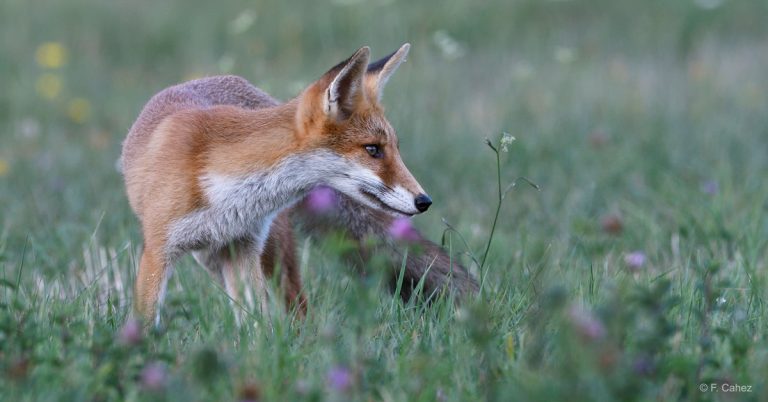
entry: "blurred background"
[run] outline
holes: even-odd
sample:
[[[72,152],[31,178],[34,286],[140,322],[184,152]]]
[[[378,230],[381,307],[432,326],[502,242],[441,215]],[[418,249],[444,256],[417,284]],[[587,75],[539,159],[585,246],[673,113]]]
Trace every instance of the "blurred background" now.
[[[127,210],[120,177],[113,168],[126,132],[146,101],[162,88],[188,79],[215,74],[238,74],[285,101],[363,44],[372,46],[374,58],[388,54],[406,41],[414,44],[409,61],[391,82],[383,101],[400,136],[405,160],[436,200],[433,211],[416,221],[436,233],[441,226],[440,216],[465,227],[490,219],[495,186],[493,159],[482,141],[507,131],[518,139],[506,161],[509,179],[523,174],[544,187],[542,194],[520,194],[511,203],[509,225],[519,225],[522,213],[531,224],[553,224],[569,232],[572,215],[598,214],[601,210],[615,208],[630,194],[636,204],[663,202],[657,197],[682,186],[699,187],[701,181],[717,180],[720,186],[742,186],[766,165],[766,62],[768,58],[768,4],[760,1],[693,0],[687,1],[483,1],[399,2],[391,0],[340,0],[311,2],[298,6],[280,1],[115,2],[83,0],[34,2],[5,0],[0,15],[1,56],[0,71],[0,183],[4,230],[14,248],[29,234],[42,233],[72,254],[101,219],[108,240],[118,242],[137,226]]]
[[[403,159],[435,202],[428,213],[413,220],[427,236],[439,242],[447,221],[463,235],[466,245],[453,236],[453,250],[485,284],[493,303],[472,312],[485,332],[454,333],[450,318],[410,330],[432,342],[390,357],[386,345],[409,345],[409,336],[362,331],[357,335],[381,340],[382,354],[358,364],[354,352],[337,352],[359,366],[357,397],[368,395],[362,379],[391,386],[389,393],[374,393],[376,399],[470,400],[481,396],[495,374],[511,387],[529,389],[528,400],[555,400],[588,383],[585,401],[645,397],[696,400],[696,380],[765,378],[768,366],[766,347],[766,241],[768,234],[768,2],[760,0],[557,0],[403,1],[399,0],[237,1],[3,0],[0,4],[0,257],[4,278],[56,300],[76,301],[59,307],[96,337],[99,326],[119,327],[130,307],[130,284],[140,242],[137,222],[127,204],[121,176],[115,168],[122,140],[146,101],[158,91],[181,81],[216,74],[239,74],[279,99],[287,100],[362,45],[370,45],[375,59],[411,42],[411,56],[390,81],[383,98],[390,121],[398,131]],[[234,354],[215,325],[219,313],[226,314],[226,301],[218,294],[214,313],[203,313],[198,294],[175,291],[169,301],[187,321],[172,321],[171,336],[185,346],[176,351],[173,341],[152,351],[173,367],[174,355],[207,343]],[[603,324],[612,354],[588,360],[578,338],[550,338],[544,312],[566,300],[595,307],[596,317],[577,309],[570,316],[577,330]],[[319,238],[302,245],[305,277],[322,317],[337,323],[355,315],[338,307],[321,274],[341,264]],[[250,367],[267,379],[266,395],[280,395],[280,381],[328,364],[325,355],[308,353],[306,368],[301,352],[315,348],[314,337],[297,336],[294,359],[280,368],[248,356],[231,357],[236,371]],[[70,321],[49,321],[49,306],[31,301],[13,317],[28,317],[26,333],[39,333],[37,340],[7,342],[21,321],[5,316],[4,354],[35,361],[31,350]],[[517,138],[500,157],[502,186],[523,175],[540,186],[540,191],[520,184],[504,200],[486,271],[480,272],[466,254],[482,255],[497,206],[496,158],[484,139],[497,143],[504,132]],[[205,277],[199,270],[181,270],[171,286],[200,288]],[[491,369],[481,351],[496,350],[508,359]],[[398,328],[403,316],[385,316],[365,329],[383,322]],[[435,369],[415,386],[409,381],[426,366]],[[447,352],[441,336],[454,340]],[[110,342],[94,340],[105,351]]]

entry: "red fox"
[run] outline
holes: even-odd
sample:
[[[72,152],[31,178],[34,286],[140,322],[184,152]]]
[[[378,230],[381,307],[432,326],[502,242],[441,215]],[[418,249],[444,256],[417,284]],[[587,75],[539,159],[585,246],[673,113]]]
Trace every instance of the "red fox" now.
[[[410,216],[427,211],[432,201],[400,159],[396,134],[384,116],[380,102],[383,86],[408,55],[408,43],[392,54],[369,65],[369,47],[363,47],[306,88],[299,96],[282,104],[238,76],[211,77],[184,83],[161,91],[148,102],[125,138],[121,161],[129,203],[141,222],[144,245],[135,286],[134,310],[142,319],[159,321],[158,307],[162,302],[171,266],[180,256],[189,252],[222,282],[231,300],[239,301],[239,279],[255,287],[264,307],[266,280],[280,263],[281,286],[288,305],[296,305],[302,315],[306,308],[296,259],[290,216],[298,210],[297,203],[315,186],[324,185],[336,190],[342,200],[335,226],[342,226],[359,242],[368,236],[386,237],[386,226],[399,216]],[[443,250],[419,237],[427,257],[409,257],[407,280],[418,281],[433,263],[440,266],[425,278],[425,289],[438,288],[456,278],[461,294],[475,291],[477,284],[462,266],[453,266]]]

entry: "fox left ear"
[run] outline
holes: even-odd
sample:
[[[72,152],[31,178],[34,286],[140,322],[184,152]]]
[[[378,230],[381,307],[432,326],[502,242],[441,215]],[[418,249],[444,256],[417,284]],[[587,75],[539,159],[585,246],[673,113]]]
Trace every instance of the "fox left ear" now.
[[[369,65],[367,71],[368,80],[372,82],[371,84],[378,98],[381,99],[384,87],[391,76],[406,59],[410,48],[410,44],[405,42],[398,50],[387,56]]]
[[[335,74],[335,76],[327,88],[324,97],[324,109],[327,116],[343,120],[350,116],[354,110],[355,105],[363,95],[363,81],[368,63],[370,58],[370,48],[366,46],[356,51],[352,56],[332,69],[328,74]]]

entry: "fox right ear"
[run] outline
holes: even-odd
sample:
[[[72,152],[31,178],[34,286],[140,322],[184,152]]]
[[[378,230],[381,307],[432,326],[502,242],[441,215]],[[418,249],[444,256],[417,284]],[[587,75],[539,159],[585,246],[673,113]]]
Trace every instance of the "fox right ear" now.
[[[363,83],[370,56],[370,48],[366,46],[356,51],[350,58],[330,70],[328,74],[334,77],[326,89],[323,100],[324,111],[328,117],[341,120],[348,118],[352,113],[356,104],[363,98]]]
[[[376,95],[380,100],[382,95],[384,87],[391,76],[406,59],[410,48],[410,44],[405,42],[398,50],[387,56],[371,64],[366,68],[372,83],[370,84]]]

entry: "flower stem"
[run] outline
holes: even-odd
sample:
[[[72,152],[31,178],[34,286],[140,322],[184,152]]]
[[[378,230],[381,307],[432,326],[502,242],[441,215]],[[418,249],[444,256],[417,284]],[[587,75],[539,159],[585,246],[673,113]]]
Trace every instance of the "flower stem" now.
[[[492,226],[490,231],[489,236],[480,266],[481,276],[483,273],[483,269],[485,265],[489,252],[490,247],[493,239],[500,211],[502,205],[503,195],[501,184],[501,178],[500,155],[497,149],[492,147],[496,155],[497,173],[498,196],[498,200],[494,218]]]

